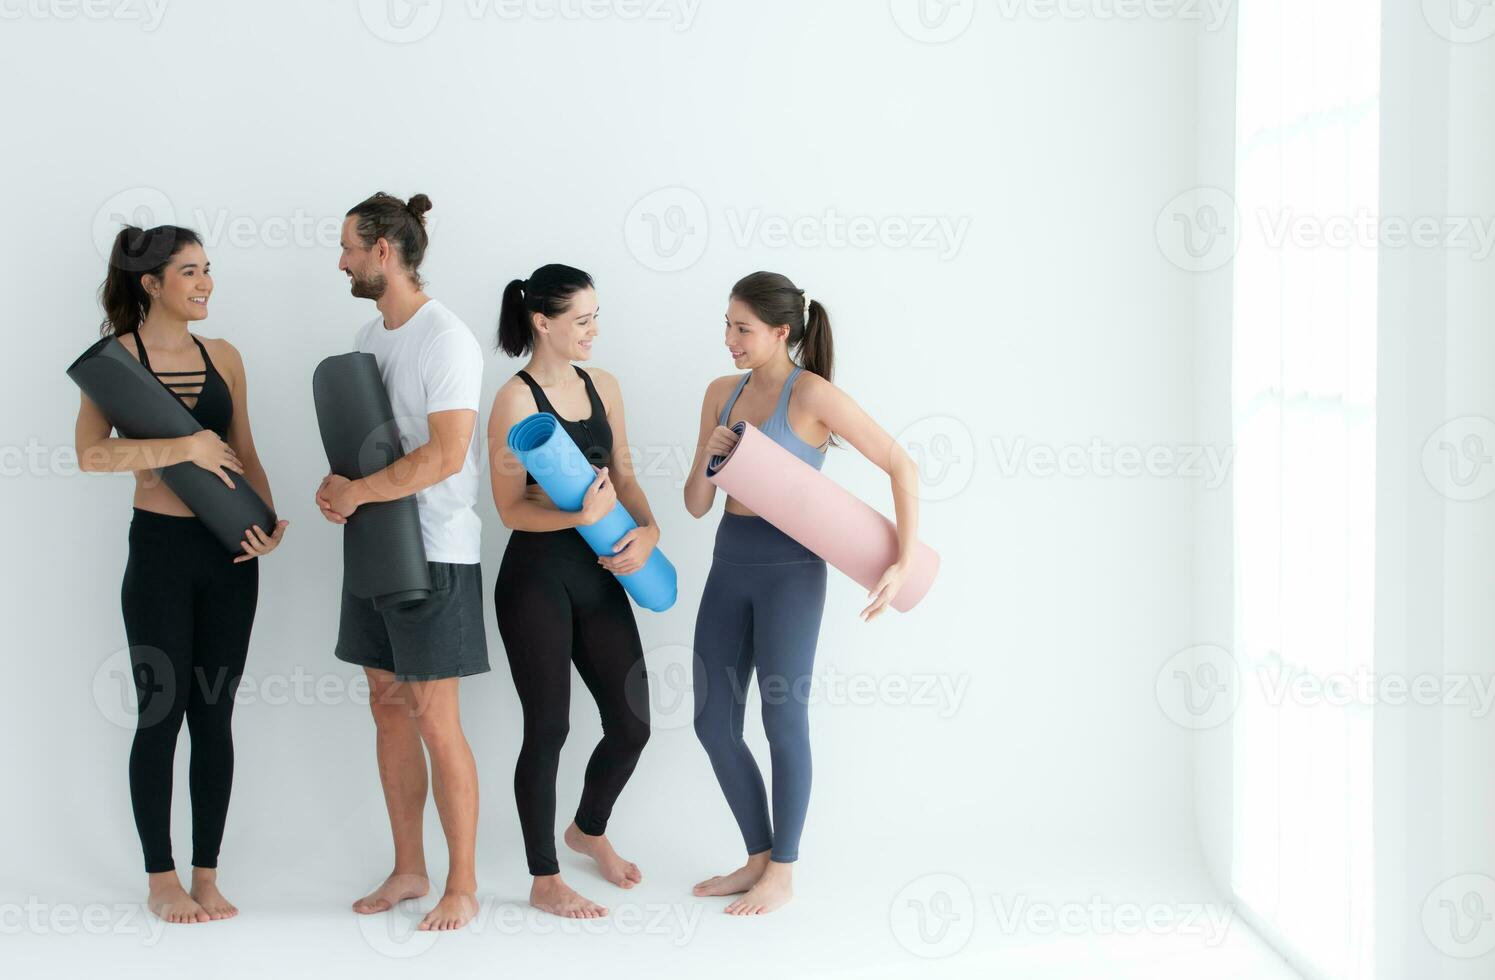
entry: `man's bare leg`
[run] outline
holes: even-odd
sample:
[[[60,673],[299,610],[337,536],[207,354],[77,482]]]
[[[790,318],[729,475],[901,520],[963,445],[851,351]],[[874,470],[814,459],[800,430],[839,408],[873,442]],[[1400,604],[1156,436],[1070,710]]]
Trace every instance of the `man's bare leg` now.
[[[461,727],[458,678],[410,683],[419,736],[431,758],[434,795],[449,851],[449,870],[443,897],[418,925],[420,930],[451,930],[463,928],[477,913],[475,862],[475,840],[478,817],[478,780],[474,758]]]
[[[427,790],[426,762],[409,684],[397,681],[391,672],[366,667],[370,688],[370,707],[375,721],[378,766],[391,826],[395,855],[394,869],[382,885],[353,904],[354,911],[363,914],[389,911],[400,901],[425,895],[429,889],[423,846],[423,814]]]

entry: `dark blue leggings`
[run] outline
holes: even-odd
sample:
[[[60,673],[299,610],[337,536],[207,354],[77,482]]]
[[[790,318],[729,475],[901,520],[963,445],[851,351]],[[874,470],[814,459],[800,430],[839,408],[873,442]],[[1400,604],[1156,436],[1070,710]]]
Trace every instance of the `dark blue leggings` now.
[[[751,855],[771,849],[774,862],[795,862],[806,815],[812,777],[808,719],[808,696],[826,589],[826,563],[760,517],[724,513],[716,538],[713,563],[705,585],[695,631],[694,688],[697,708],[695,728]],[[772,821],[763,779],[743,736],[747,689],[755,667],[772,770]]]

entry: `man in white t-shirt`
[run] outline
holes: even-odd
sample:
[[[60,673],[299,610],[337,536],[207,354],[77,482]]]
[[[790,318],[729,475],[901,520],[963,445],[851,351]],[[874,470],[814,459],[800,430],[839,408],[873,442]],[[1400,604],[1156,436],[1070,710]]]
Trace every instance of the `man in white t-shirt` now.
[[[479,482],[479,442],[475,437],[483,369],[483,352],[469,328],[448,309],[424,293],[418,271],[427,243],[423,215],[431,203],[424,194],[405,201],[379,192],[350,210],[342,228],[340,269],[350,278],[353,295],[374,300],[381,314],[357,333],[356,350],[374,354],[388,392],[405,455],[383,470],[353,481],[329,473],[316,493],[317,504],[329,521],[342,524],[363,504],[416,495],[432,587],[431,596],[417,605],[382,610],[344,590],[336,657],[366,668],[377,735],[378,764],[394,840],[394,868],[384,884],[352,906],[363,915],[387,911],[404,899],[423,896],[429,889],[421,829],[428,782],[425,753],[430,753],[438,809],[451,856],[444,896],[419,925],[422,930],[460,929],[476,914],[475,841],[478,807],[477,768],[459,721],[458,678],[488,670],[480,563],[480,521],[474,509]]]

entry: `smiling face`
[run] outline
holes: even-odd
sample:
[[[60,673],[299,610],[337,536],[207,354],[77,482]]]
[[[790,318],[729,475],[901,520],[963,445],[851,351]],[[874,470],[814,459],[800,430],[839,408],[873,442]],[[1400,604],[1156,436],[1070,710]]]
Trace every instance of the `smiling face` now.
[[[588,287],[573,293],[565,310],[555,318],[545,317],[543,313],[533,313],[532,319],[537,339],[553,352],[568,360],[588,360],[591,356],[593,340],[597,335],[600,312],[595,289]]]
[[[387,278],[383,269],[385,257],[392,256],[392,252],[382,238],[367,247],[363,244],[356,227],[358,218],[350,215],[343,223],[340,242],[341,252],[338,266],[349,278],[352,296],[377,300],[382,297],[387,287]]]
[[[784,345],[789,334],[788,326],[775,326],[767,324],[757,317],[750,306],[739,298],[732,297],[726,313],[725,344],[737,368],[749,370],[770,362]]]
[[[209,264],[203,249],[199,244],[189,244],[176,253],[168,262],[159,277],[148,274],[142,277],[142,283],[151,299],[151,308],[175,319],[190,321],[206,319],[208,312],[208,303],[213,287]]]

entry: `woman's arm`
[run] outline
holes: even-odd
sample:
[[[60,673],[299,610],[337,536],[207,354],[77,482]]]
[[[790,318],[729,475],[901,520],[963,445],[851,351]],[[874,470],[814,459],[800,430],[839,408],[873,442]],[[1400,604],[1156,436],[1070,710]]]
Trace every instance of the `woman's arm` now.
[[[161,439],[130,439],[110,436],[113,427],[96,404],[86,394],[82,394],[75,429],[75,449],[80,469],[86,472],[121,472],[159,469],[183,462],[190,462],[216,473],[229,486],[234,485],[229,472],[242,473],[243,469],[233,450],[208,429],[191,436]]]
[[[227,433],[227,443],[240,462],[244,477],[270,508],[275,508],[267,475],[258,456],[252,433],[247,402],[247,377],[241,355],[227,340],[209,341],[215,345],[215,364],[226,365],[233,406],[232,416]]]
[[[214,363],[228,367],[226,378],[230,388],[233,409],[227,433],[227,445],[241,463],[240,472],[273,512],[274,506],[270,485],[256,450],[251,427],[247,402],[247,375],[240,353],[228,341],[221,339],[207,342],[214,345]],[[269,554],[281,543],[290,522],[280,519],[273,528],[265,529],[256,525],[245,530],[245,538],[240,547],[243,553],[233,559],[236,564]]]
[[[804,388],[801,404],[809,410],[834,433],[844,438],[865,457],[889,475],[893,498],[899,551],[898,556],[869,595],[875,600],[862,611],[863,618],[869,620],[882,612],[901,586],[911,565],[917,544],[918,516],[918,469],[906,451],[847,394],[825,379],[809,373],[799,387]]]
[[[616,496],[606,470],[600,471],[587,493],[582,512],[567,512],[541,503],[526,493],[525,468],[507,447],[508,430],[534,411],[533,403],[526,404],[526,392],[520,386],[509,383],[501,387],[495,398],[487,430],[490,479],[495,507],[504,526],[512,530],[541,532],[567,529],[593,523],[610,510]]]
[[[617,497],[638,526],[613,543],[614,555],[599,557],[599,563],[615,574],[626,575],[641,568],[657,544],[661,534],[645,494],[636,478],[630,445],[627,438],[624,404],[619,383],[609,372],[598,369],[590,371],[605,406],[613,438],[609,469]]]
[[[724,385],[734,383],[736,378],[727,377],[716,379],[708,385],[703,400],[699,423],[696,450],[684,489],[684,500],[686,509],[693,517],[700,518],[710,511],[713,505],[717,488],[706,477],[706,466],[725,438],[716,429],[723,429],[735,443],[735,435],[717,424],[720,403],[724,395]]]

